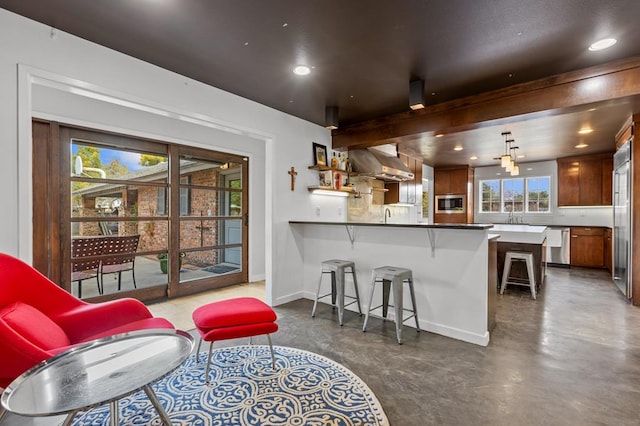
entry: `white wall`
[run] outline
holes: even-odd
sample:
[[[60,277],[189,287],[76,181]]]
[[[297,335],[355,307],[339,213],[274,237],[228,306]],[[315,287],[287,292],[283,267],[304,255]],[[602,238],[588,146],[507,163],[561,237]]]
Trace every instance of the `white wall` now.
[[[290,218],[332,220],[339,219],[345,203],[322,199],[312,201],[306,187],[318,181],[316,173],[307,169],[312,157],[312,141],[330,146],[330,133],[324,128],[59,31],[52,33],[49,27],[0,9],[0,142],[3,154],[0,158],[0,175],[4,207],[0,213],[0,250],[30,261],[32,256],[31,116],[55,118],[76,124],[246,155],[250,158],[250,205],[252,215],[250,225],[250,273],[252,279],[267,278],[267,299],[274,305],[297,297],[302,293],[302,264],[294,262],[298,250],[290,250],[295,238],[287,222]],[[295,192],[290,190],[290,178],[287,172],[292,165],[299,171]],[[321,216],[316,216],[314,206],[320,204]]]
[[[520,164],[520,177],[551,176],[551,208],[549,213],[526,213],[522,215],[518,214],[518,219],[522,218],[523,223],[549,225],[578,226],[582,225],[611,227],[613,222],[613,211],[611,206],[595,207],[557,207],[557,165],[556,161],[544,161],[546,162],[524,163]],[[498,213],[478,213],[480,196],[480,181],[492,179],[509,178],[508,174],[499,166],[492,167],[481,167],[475,168],[474,177],[474,195],[475,203],[474,222],[479,223],[507,223],[508,214]]]

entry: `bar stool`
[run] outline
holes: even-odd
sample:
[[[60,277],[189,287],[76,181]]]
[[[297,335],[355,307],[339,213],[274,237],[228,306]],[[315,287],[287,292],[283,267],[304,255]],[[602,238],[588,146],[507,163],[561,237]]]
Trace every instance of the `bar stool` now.
[[[508,284],[526,286],[530,287],[532,298],[536,300],[536,283],[534,271],[534,262],[533,253],[529,252],[511,251],[507,251],[505,257],[500,294],[503,294]],[[511,267],[513,261],[526,262],[527,278],[510,277]]]
[[[388,266],[373,269],[368,309],[365,318],[362,332],[366,332],[367,322],[371,311],[382,307],[383,318],[386,319],[389,305],[390,288],[393,287],[393,295],[394,303],[395,319],[397,339],[398,343],[402,345],[402,330],[404,322],[414,317],[416,325],[417,332],[420,331],[411,269]],[[382,304],[372,308],[373,297],[376,284],[380,282],[383,284]],[[406,281],[409,287],[412,305],[413,310],[403,309],[403,286]],[[404,311],[411,312],[413,314],[404,319]]]
[[[344,308],[354,303],[357,303],[358,311],[362,315],[361,305],[360,304],[357,280],[354,262],[345,260],[333,259],[321,262],[322,269],[317,288],[316,295],[312,312],[312,317],[315,317],[318,300],[331,295],[332,306],[338,308],[338,312],[339,322],[342,327]],[[355,291],[355,297],[351,296],[345,295],[345,273],[351,273]],[[324,274],[331,274],[331,293],[320,296],[321,285]],[[354,299],[345,306],[345,298]],[[350,271],[345,270],[350,267]]]

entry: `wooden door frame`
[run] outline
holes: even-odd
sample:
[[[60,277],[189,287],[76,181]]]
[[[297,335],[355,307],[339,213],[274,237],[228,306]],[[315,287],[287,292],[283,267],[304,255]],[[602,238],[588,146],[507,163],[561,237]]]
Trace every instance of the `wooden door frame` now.
[[[136,141],[136,149],[160,153],[163,146],[169,156],[170,182],[179,182],[179,155],[190,155],[234,162],[242,164],[242,218],[248,218],[248,161],[246,157],[209,150],[184,146],[132,136],[37,119],[32,119],[33,183],[33,266],[42,273],[67,291],[71,292],[70,272],[71,256],[71,225],[70,198],[68,172],[71,168],[67,141],[71,138],[91,140],[116,147],[123,146],[123,139]],[[243,220],[242,233],[242,271],[237,274],[230,274],[216,278],[216,282],[212,284],[210,279],[179,283],[179,214],[169,218],[170,247],[168,252],[177,254],[170,257],[171,265],[167,284],[129,291],[122,291],[85,300],[100,301],[123,297],[133,297],[147,301],[170,297],[177,297],[248,281],[248,220]],[[179,211],[179,198],[180,184],[171,184],[171,211]]]

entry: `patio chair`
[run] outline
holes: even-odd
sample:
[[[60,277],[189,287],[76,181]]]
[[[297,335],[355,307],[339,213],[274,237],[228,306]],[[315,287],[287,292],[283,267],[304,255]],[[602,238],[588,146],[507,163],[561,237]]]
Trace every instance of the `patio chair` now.
[[[134,269],[136,254],[140,236],[136,235],[133,236],[119,236],[105,237],[103,245],[101,261],[99,271],[101,283],[104,290],[104,275],[118,273],[118,291],[121,290],[121,278],[122,272],[131,270],[132,274],[134,288],[136,288],[135,273]]]
[[[97,257],[102,254],[104,238],[98,237],[93,237],[89,238],[72,238],[72,271],[71,282],[78,282],[78,297],[82,299],[82,284],[84,280],[95,278],[97,283],[98,293],[103,295],[103,290],[100,281],[98,272],[100,267],[100,259]]]

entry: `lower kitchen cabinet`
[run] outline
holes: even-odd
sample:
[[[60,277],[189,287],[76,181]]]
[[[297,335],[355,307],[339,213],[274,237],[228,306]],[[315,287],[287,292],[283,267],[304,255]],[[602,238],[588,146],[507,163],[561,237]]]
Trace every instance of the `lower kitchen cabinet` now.
[[[570,262],[571,266],[576,266],[602,268],[605,267],[605,252],[604,248],[605,228],[597,227],[571,227],[570,250]]]

